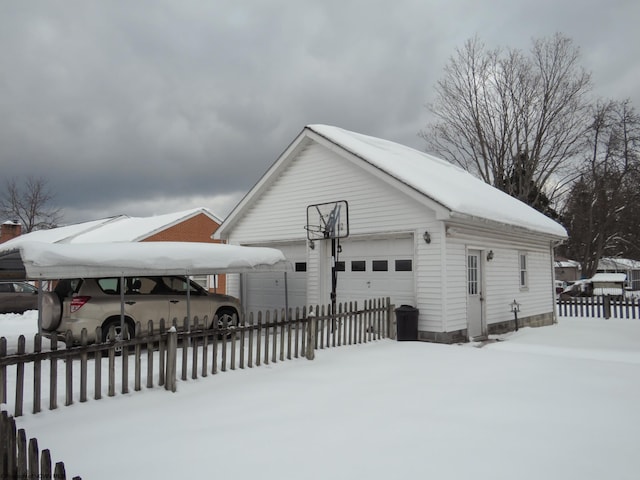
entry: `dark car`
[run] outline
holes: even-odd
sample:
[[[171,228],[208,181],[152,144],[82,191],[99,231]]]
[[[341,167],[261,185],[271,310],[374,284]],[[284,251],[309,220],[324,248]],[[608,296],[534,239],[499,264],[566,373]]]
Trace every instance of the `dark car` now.
[[[26,282],[14,281],[0,281],[0,314],[9,313],[22,313],[29,310],[38,310],[38,293],[37,288]]]
[[[591,280],[579,280],[569,284],[559,295],[560,299],[563,300],[579,297],[589,297],[593,296],[593,286]]]

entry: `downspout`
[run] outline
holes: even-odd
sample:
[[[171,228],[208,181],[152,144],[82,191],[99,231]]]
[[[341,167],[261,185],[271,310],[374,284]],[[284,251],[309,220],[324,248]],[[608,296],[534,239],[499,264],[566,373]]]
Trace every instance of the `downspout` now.
[[[550,261],[551,265],[552,289],[553,316],[552,323],[557,325],[558,321],[558,314],[557,295],[555,289],[555,263],[554,250],[555,244],[559,244],[559,242],[550,241]]]

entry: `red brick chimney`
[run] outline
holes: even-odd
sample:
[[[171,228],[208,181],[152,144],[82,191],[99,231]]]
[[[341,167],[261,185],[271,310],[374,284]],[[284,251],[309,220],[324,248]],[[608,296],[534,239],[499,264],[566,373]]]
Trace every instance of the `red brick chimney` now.
[[[7,241],[17,237],[21,235],[21,231],[22,227],[21,224],[15,221],[8,221],[0,225],[0,243],[3,243]]]

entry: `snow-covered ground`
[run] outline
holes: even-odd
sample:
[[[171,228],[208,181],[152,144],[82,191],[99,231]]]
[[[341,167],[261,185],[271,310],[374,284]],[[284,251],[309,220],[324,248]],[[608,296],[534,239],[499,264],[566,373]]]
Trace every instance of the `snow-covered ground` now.
[[[562,318],[558,325],[537,329],[525,328],[485,345],[443,345],[385,340],[364,345],[318,350],[314,361],[300,359],[178,383],[177,394],[157,388],[19,417],[18,426],[39,439],[40,448],[50,448],[55,461],[64,460],[69,474],[89,479],[135,478],[322,479],[383,479],[408,478],[459,479],[637,479],[640,471],[637,456],[640,427],[640,321]],[[22,316],[0,315],[0,334],[10,339],[35,330],[35,316],[31,312]]]

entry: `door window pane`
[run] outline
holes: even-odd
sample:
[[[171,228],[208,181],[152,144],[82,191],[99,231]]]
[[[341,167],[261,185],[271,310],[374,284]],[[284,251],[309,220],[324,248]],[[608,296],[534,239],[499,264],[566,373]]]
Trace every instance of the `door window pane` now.
[[[468,255],[468,295],[477,295],[479,290],[479,280],[478,259],[478,255]]]

